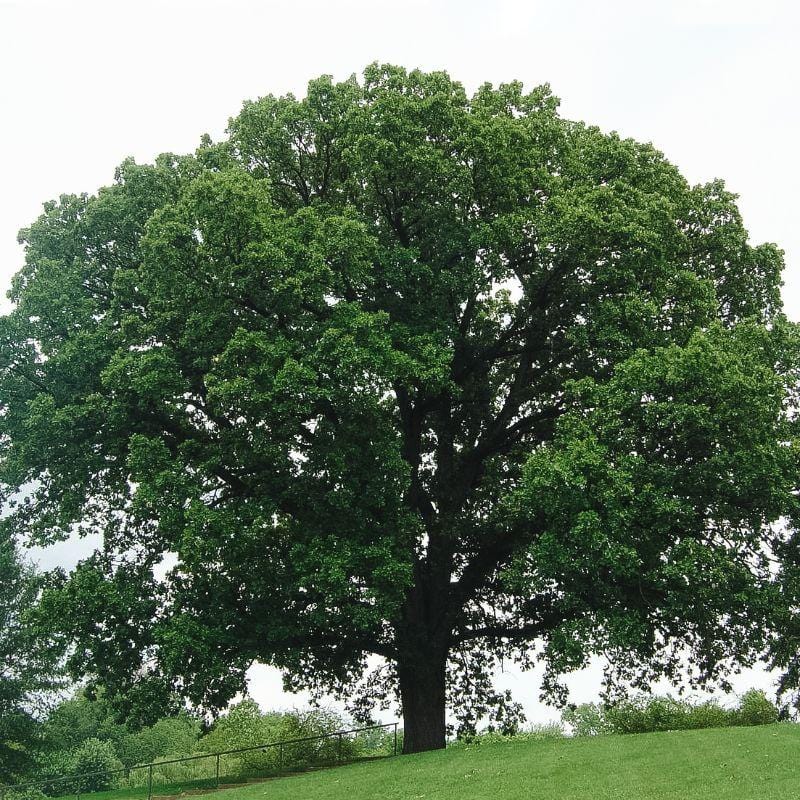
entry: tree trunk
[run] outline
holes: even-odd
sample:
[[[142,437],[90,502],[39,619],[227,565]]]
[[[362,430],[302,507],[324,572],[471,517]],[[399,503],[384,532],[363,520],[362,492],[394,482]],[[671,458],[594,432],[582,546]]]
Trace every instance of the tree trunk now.
[[[402,706],[404,732],[402,753],[406,754],[444,748],[446,744],[446,734],[445,719],[446,697],[445,679],[446,673],[446,651],[429,646],[405,659],[397,665]]]

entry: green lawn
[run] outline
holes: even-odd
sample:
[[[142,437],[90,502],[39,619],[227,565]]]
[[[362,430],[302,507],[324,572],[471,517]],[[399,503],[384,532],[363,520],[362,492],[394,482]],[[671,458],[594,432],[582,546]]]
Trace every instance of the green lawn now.
[[[733,728],[623,736],[608,736],[589,739],[524,741],[475,746],[358,764],[219,791],[218,800],[446,800],[579,800],[660,800],[667,798],[678,800],[798,800],[800,794],[800,725],[774,725],[751,728]]]

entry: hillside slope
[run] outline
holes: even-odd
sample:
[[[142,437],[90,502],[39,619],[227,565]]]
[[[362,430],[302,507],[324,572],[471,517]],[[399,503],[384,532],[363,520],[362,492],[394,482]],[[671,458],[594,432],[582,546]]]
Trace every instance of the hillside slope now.
[[[751,728],[733,728],[568,740],[517,741],[452,749],[304,774],[221,791],[218,800],[441,800],[622,800],[797,800],[800,794],[800,726],[783,724]]]

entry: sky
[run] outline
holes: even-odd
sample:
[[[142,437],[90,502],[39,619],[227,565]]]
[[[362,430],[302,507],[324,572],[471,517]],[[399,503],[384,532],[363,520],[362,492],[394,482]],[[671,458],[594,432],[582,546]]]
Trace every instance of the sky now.
[[[374,60],[427,69],[444,69],[471,89],[486,81],[522,80],[529,88],[547,81],[562,100],[561,113],[655,145],[694,183],[721,177],[736,194],[753,242],[776,241],[786,254],[784,298],[789,317],[800,321],[800,156],[800,5],[792,0],[552,0],[434,1],[414,0],[306,0],[302,3],[241,0],[0,0],[0,311],[10,308],[4,295],[24,256],[15,235],[39,215],[42,203],[63,193],[93,192],[113,180],[114,167],[129,155],[148,163],[160,152],[192,152],[205,132],[218,139],[245,99],[289,92],[302,95],[308,80],[324,73],[342,80]],[[537,701],[539,673],[524,675],[511,668],[497,679],[522,702],[534,722],[556,717]],[[276,672],[260,666],[251,672],[251,693],[266,707],[296,706],[306,699],[283,695]],[[67,542],[35,555],[43,567],[73,564],[93,546],[91,542]],[[594,700],[600,681],[596,665],[570,679],[574,701]],[[771,677],[757,670],[735,679],[736,689],[770,685]]]

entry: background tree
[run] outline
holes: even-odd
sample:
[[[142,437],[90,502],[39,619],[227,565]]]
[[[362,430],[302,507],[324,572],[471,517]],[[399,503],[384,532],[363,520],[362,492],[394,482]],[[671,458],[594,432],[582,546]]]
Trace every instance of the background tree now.
[[[115,745],[126,736],[130,734],[130,730],[120,721],[114,709],[101,693],[88,693],[83,689],[79,689],[73,696],[65,698],[50,711],[43,723],[41,737],[43,750],[72,752],[88,739],[94,739],[111,742]]]
[[[13,539],[0,534],[0,783],[7,783],[21,775],[30,765],[37,749],[40,731],[39,717],[56,690],[61,686],[58,651],[52,644],[35,637],[34,628],[27,614],[37,601],[42,582],[32,568],[20,558]]]
[[[184,711],[160,718],[151,726],[135,728],[120,721],[119,711],[106,699],[103,691],[88,691],[83,688],[54,706],[40,723],[34,760],[24,777],[25,781],[40,783],[46,795],[62,796],[72,788],[90,789],[111,788],[119,783],[120,775],[103,775],[76,782],[65,780],[89,772],[108,772],[169,758],[190,755],[196,751],[201,734],[201,722]]]
[[[0,322],[0,481],[11,490],[36,480],[36,491],[8,519],[34,541],[50,542],[75,530],[103,532],[104,546],[52,589],[42,609],[77,641],[72,670],[102,675],[108,689],[149,703],[173,690],[205,708],[220,708],[239,690],[254,659],[280,666],[290,686],[344,694],[358,714],[397,694],[403,707],[406,752],[444,746],[447,698],[462,730],[484,715],[512,727],[520,709],[491,685],[492,668],[501,657],[547,664],[544,693],[563,698],[558,676],[602,652],[609,658],[609,686],[688,674],[700,684],[758,656],[781,596],[772,583],[769,559],[777,543],[773,525],[792,505],[798,457],[788,419],[796,405],[797,334],[780,312],[781,252],[773,245],[750,246],[732,195],[718,182],[692,188],[655,148],[562,119],[548,87],[483,86],[471,97],[446,75],[372,65],[359,81],[313,80],[304,99],[267,97],[245,105],[221,144],[204,143],[193,157],[161,156],[152,167],[126,162],[97,197],[63,196],[21,235],[27,258],[11,289],[14,311]],[[371,654],[385,663],[368,675]]]

